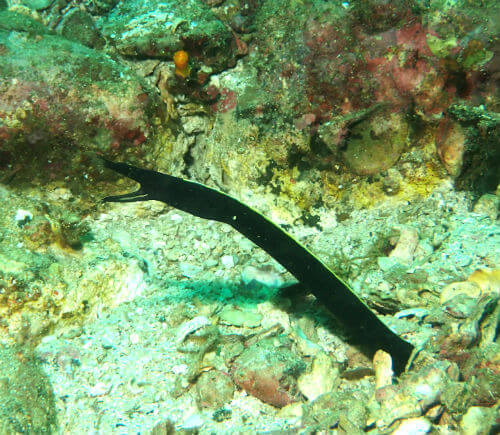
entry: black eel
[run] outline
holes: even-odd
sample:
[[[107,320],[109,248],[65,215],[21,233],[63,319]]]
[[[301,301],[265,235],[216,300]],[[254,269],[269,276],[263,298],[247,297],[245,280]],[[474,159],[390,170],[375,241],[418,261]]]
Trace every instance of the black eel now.
[[[105,167],[113,170],[139,183],[140,187],[137,191],[121,195],[104,197],[103,202],[128,202],[156,200],[166,203],[170,206],[204,219],[214,220],[228,224],[264,250],[281,264],[337,318],[350,336],[348,341],[358,346],[371,358],[379,348],[392,355],[394,373],[399,374],[403,372],[413,350],[413,346],[389,329],[355,294],[350,288],[323,263],[301,244],[285,231],[257,211],[228,195],[199,183],[186,180],[166,174],[133,166],[128,164],[102,159]]]

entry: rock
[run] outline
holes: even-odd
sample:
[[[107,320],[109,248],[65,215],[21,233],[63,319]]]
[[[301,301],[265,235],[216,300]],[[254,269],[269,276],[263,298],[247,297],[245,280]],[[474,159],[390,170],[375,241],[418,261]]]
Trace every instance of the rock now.
[[[392,384],[392,378],[393,374],[392,367],[392,360],[390,355],[386,352],[382,350],[378,350],[375,354],[373,358],[373,365],[375,373],[375,388],[379,388],[387,386]]]
[[[197,116],[191,116],[187,117],[182,117],[182,125],[184,130],[186,134],[191,135],[205,132],[207,130],[208,122],[207,117]]]
[[[468,394],[472,397],[472,402],[465,402],[467,406],[473,405],[490,406],[494,406],[500,396],[500,376],[498,376],[500,369],[500,344],[493,342],[496,336],[490,335],[488,343],[482,336],[480,345],[467,352],[468,359],[464,358],[464,362],[461,374],[467,382],[466,387],[469,389]],[[490,315],[497,318],[500,313],[500,309],[498,308]],[[499,325],[493,323],[493,327]],[[487,317],[486,322],[489,322]]]
[[[258,304],[258,312],[263,315],[262,323],[262,327],[267,328],[273,328],[279,325],[286,331],[289,331],[291,327],[290,322],[290,318],[289,314],[285,308],[281,308],[274,303],[269,301],[266,301]]]
[[[388,256],[396,259],[400,262],[404,264],[412,264],[414,254],[418,244],[419,238],[417,230],[413,228],[402,227],[399,238],[397,243],[395,247]]]
[[[445,302],[444,307],[445,312],[451,316],[457,319],[466,319],[474,312],[477,305],[477,299],[463,294],[458,294]]]
[[[424,434],[429,433],[432,428],[432,425],[429,420],[424,417],[417,418],[412,418],[403,420],[396,430],[391,435],[420,435]]]
[[[223,408],[222,409],[216,410],[212,415],[212,419],[217,422],[221,422],[226,420],[230,420],[232,415],[232,410]]]
[[[456,282],[449,284],[442,289],[440,296],[441,304],[443,304],[454,297],[458,295],[463,295],[468,296],[472,298],[478,298],[481,294],[481,289],[476,283],[468,281],[463,281],[461,282]]]
[[[197,413],[194,413],[186,418],[183,422],[182,425],[182,429],[186,430],[187,431],[196,431],[202,426],[204,422],[203,420],[203,416]]]
[[[190,61],[203,65],[210,66],[216,72],[230,66],[234,66],[237,46],[235,40],[231,32],[215,15],[206,4],[198,0],[133,0],[126,2],[119,2],[102,21],[102,32],[105,37],[111,40],[120,54],[128,56],[165,59],[170,61],[176,51],[183,49],[189,53]]]
[[[232,400],[235,390],[235,386],[229,376],[217,370],[211,370],[201,374],[195,386],[198,405],[202,408],[217,408],[221,407]]]
[[[347,164],[354,173],[361,175],[372,175],[388,169],[396,163],[405,147],[408,140],[409,128],[402,114],[392,113],[384,111],[384,112],[375,113],[372,117],[354,126],[351,131],[347,143],[347,148],[343,155]]]
[[[22,0],[22,2],[21,3],[31,9],[36,10],[42,10],[48,8],[53,2],[53,0]]]
[[[0,30],[22,32],[26,32],[28,36],[44,35],[50,33],[48,29],[43,24],[27,15],[11,11],[3,11],[0,6]],[[3,46],[3,53],[9,53],[7,46]],[[0,37],[0,43],[3,43]]]
[[[469,435],[487,435],[493,433],[496,421],[495,420],[498,416],[497,411],[494,407],[492,408],[473,406],[468,409],[460,422],[460,427],[463,433]]]
[[[303,419],[303,425],[307,428],[306,433],[316,432],[322,429],[327,429],[327,431],[338,424],[342,418],[349,421],[351,425],[360,430],[366,426],[367,416],[367,406],[368,398],[360,391],[353,392],[351,391],[334,391],[322,395],[306,406]]]
[[[116,345],[115,337],[112,337],[108,335],[104,335],[101,339],[101,345],[104,349],[108,350],[114,348]]]
[[[395,272],[403,272],[407,270],[408,266],[401,263],[399,259],[395,257],[378,257],[377,260],[378,265],[382,271],[394,273]]]
[[[98,397],[106,395],[111,391],[112,385],[110,384],[106,384],[102,382],[98,382],[94,385],[88,386],[86,389],[89,397]]]
[[[207,317],[203,316],[198,316],[184,323],[178,328],[176,336],[176,341],[178,345],[180,345],[185,342],[188,337],[192,334],[201,329],[212,324]]]
[[[180,432],[175,429],[175,423],[169,420],[165,420],[160,422],[154,426],[152,430],[147,434],[150,435],[170,435]]]
[[[105,42],[95,25],[91,15],[87,12],[78,8],[74,8],[65,14],[60,24],[57,28],[57,32],[67,39],[69,40],[78,42],[86,46],[96,48],[101,48],[104,46]]]
[[[300,403],[296,402],[285,406],[278,411],[277,416],[279,418],[285,418],[289,419],[294,418],[300,418],[303,416],[304,412],[303,405]]]
[[[229,269],[233,267],[237,263],[237,259],[232,255],[223,255],[220,260],[221,264],[227,269]]]
[[[462,128],[459,123],[443,118],[438,129],[436,141],[436,147],[438,155],[444,167],[451,176],[458,176],[462,168],[466,138]]]
[[[21,228],[28,223],[33,219],[33,216],[31,212],[22,209],[18,209],[14,218],[16,222],[17,226]]]
[[[234,382],[248,393],[269,404],[280,408],[298,400],[297,377],[305,370],[305,365],[300,358],[286,347],[289,343],[286,339],[279,337],[265,339],[249,347],[235,360],[231,371]]]
[[[180,262],[179,264],[179,268],[183,276],[184,276],[188,278],[192,278],[199,274],[202,270],[200,266],[193,264],[185,262]],[[177,258],[174,254],[174,257],[169,258],[171,261],[175,261]]]
[[[431,366],[426,367],[419,372],[412,375],[403,385],[403,389],[407,397],[418,400],[420,407],[426,410],[439,402],[441,395],[445,388],[450,374],[448,370],[450,363],[446,362],[441,362]]]
[[[401,174],[397,169],[393,168],[389,168],[387,171],[387,176],[384,177],[382,181],[382,188],[387,195],[396,195],[400,190],[401,185],[403,178]]]
[[[318,130],[318,134],[321,139],[332,153],[336,154],[343,143],[347,135],[348,131],[348,120],[336,119],[325,123],[319,126]]]
[[[203,267],[204,269],[208,269],[216,267],[219,264],[217,260],[213,258],[209,258],[203,261]]]
[[[450,369],[451,365],[450,362],[436,361],[401,379],[399,385],[388,385],[378,388],[375,392],[375,400],[378,405],[374,405],[374,401],[370,402],[371,414],[368,424],[375,423],[382,432],[394,427],[399,420],[414,419],[420,419],[424,412],[440,402],[442,395],[446,388],[451,373]],[[414,423],[418,425],[421,423]]]
[[[1,434],[26,433],[56,433],[56,412],[54,396],[49,381],[34,356],[19,348],[6,347],[0,344],[0,430]]]
[[[338,364],[334,363],[331,358],[327,356],[324,352],[319,352],[314,359],[310,371],[303,373],[298,379],[298,387],[301,393],[310,400],[314,400],[321,395],[329,392],[341,382],[339,377],[340,371]]]
[[[475,213],[486,215],[493,221],[497,219],[499,211],[500,203],[500,196],[491,194],[485,194],[480,197],[474,206],[473,211]]]
[[[242,327],[253,328],[260,326],[262,319],[262,315],[254,312],[241,310],[236,308],[232,306],[227,306],[219,313],[219,317],[221,322],[229,325]]]
[[[113,8],[118,2],[120,0],[93,0],[91,6],[95,7],[97,11],[101,13],[103,12],[107,12]]]
[[[252,266],[246,266],[243,270],[241,277],[242,281],[245,285],[249,285],[253,282],[268,286],[269,287],[278,287],[284,282],[278,272],[271,268],[259,268]]]
[[[471,274],[468,278],[468,282],[474,283],[480,287],[482,292],[487,294],[498,295],[500,292],[500,269],[478,269]]]
[[[228,367],[234,361],[236,357],[242,353],[246,349],[243,343],[244,337],[236,334],[225,334],[220,337],[221,342],[220,351],[217,353]]]
[[[80,175],[83,159],[89,175],[92,171],[92,164],[80,155],[86,150],[107,152],[112,148],[116,153],[121,147],[134,146],[137,153],[153,128],[149,117],[157,112],[159,101],[152,89],[128,68],[104,54],[58,36],[46,33],[42,39],[12,31],[0,33],[0,46],[5,53],[0,58],[0,103],[2,107],[0,114],[0,151],[4,165],[24,165],[23,170],[16,174],[16,181],[28,180],[33,181],[42,173],[45,180],[69,178],[69,188],[77,170]],[[30,32],[31,23],[24,24],[27,18],[22,15],[3,11],[0,15],[0,29],[4,28],[4,17],[9,28],[16,23]],[[32,159],[33,152],[43,155],[44,159]]]
[[[322,347],[315,342],[309,339],[307,335],[301,327],[297,323],[294,327],[292,331],[293,337],[297,345],[297,349],[299,350],[302,355],[309,356],[314,356],[321,352],[322,352]],[[314,334],[316,342],[318,339],[317,334]]]
[[[405,398],[397,393],[387,401],[383,402],[379,416],[376,422],[377,427],[382,431],[386,431],[390,427],[396,422],[403,419],[414,418],[420,417],[422,411],[417,400],[410,398]]]

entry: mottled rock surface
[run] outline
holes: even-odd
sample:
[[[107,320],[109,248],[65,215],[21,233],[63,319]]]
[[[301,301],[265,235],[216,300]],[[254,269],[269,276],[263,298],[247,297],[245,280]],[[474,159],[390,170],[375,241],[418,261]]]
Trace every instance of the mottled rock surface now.
[[[17,347],[7,347],[1,344],[0,346],[0,432],[5,434],[12,433],[52,433],[56,428],[56,412],[53,392],[47,376],[43,372],[39,363],[31,351]]]
[[[36,34],[25,31],[1,31],[2,23],[11,23],[27,19],[18,14],[3,12],[8,17],[0,18],[0,48],[4,54],[0,58],[0,168],[27,165],[19,175],[31,179],[42,173],[44,179],[59,179],[72,174],[76,166],[80,165],[83,151],[114,153],[141,153],[141,147],[154,130],[152,121],[159,108],[159,102],[149,86],[129,68],[106,55],[81,45],[51,34],[37,22]]]
[[[111,41],[120,54],[127,56],[161,58],[170,60],[175,52],[182,49],[186,50],[202,64],[211,67],[215,71],[220,71],[223,67],[234,66],[236,44],[231,33],[203,2],[196,0],[168,1],[150,0],[145,1],[139,0],[118,3],[101,23],[103,35]]]

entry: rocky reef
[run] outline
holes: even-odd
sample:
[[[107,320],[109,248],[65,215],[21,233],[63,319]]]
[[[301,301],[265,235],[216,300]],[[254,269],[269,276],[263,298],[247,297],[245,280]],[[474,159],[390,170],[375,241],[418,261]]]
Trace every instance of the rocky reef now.
[[[0,432],[60,433],[73,432],[209,433],[274,431],[367,433],[487,433],[497,431],[500,388],[498,348],[500,241],[499,215],[500,193],[500,5],[495,0],[333,0],[0,0],[0,428]],[[242,200],[281,226],[334,270],[385,323],[417,349],[407,371],[396,380],[391,371],[391,356],[380,352],[370,361],[311,295],[293,285],[293,276],[252,243],[222,224],[197,219],[159,203],[101,205],[101,197],[125,192],[132,186],[101,167],[98,155],[208,184]]]

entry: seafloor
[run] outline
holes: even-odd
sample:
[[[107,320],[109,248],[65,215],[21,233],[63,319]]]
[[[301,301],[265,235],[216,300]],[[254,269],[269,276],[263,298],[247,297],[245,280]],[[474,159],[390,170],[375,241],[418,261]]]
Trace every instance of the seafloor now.
[[[500,429],[500,169],[500,4],[486,0],[370,0],[345,2],[333,0],[0,0],[0,434],[28,433],[168,434],[183,433],[494,434]],[[227,224],[198,218],[161,202],[102,203],[101,198],[136,190],[133,183],[103,167],[100,156],[204,183],[242,201],[278,224],[328,266],[393,332],[416,348],[401,375],[391,369],[395,356],[380,349],[373,356],[352,343],[362,341],[325,307],[316,290],[291,285],[297,280],[273,258]]]

